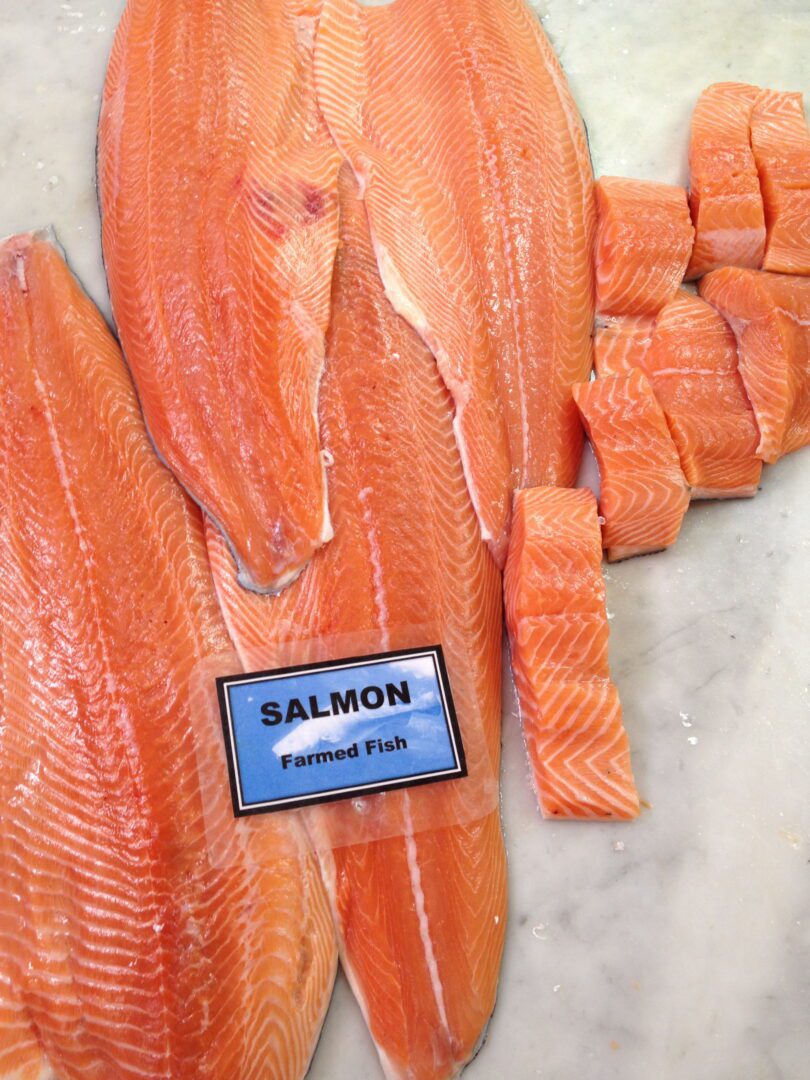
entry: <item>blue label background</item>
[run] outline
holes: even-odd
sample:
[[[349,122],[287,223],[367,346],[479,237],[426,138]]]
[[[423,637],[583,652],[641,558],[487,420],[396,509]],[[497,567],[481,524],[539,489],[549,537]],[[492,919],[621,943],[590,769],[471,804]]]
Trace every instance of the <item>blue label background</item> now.
[[[281,799],[324,794],[345,788],[407,778],[456,768],[449,726],[445,718],[438,675],[432,655],[401,658],[340,669],[333,668],[232,685],[227,688],[244,807]],[[321,709],[328,707],[330,693],[354,688],[358,691],[367,686],[399,685],[405,679],[409,684],[411,704],[386,705],[376,710],[361,709],[356,713],[268,726],[262,722],[261,705],[268,700],[278,702],[283,714],[290,699],[297,696],[308,708],[309,695],[317,695]],[[280,754],[303,755],[347,747],[357,741],[360,755],[356,758],[282,769]],[[397,734],[407,741],[407,749],[365,755],[365,739],[393,739]]]

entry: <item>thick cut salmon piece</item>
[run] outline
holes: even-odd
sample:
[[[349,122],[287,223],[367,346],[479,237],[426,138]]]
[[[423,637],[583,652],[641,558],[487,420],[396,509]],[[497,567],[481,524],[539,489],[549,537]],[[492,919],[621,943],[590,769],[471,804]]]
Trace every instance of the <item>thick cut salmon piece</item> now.
[[[635,369],[626,375],[612,376],[576,386],[573,392],[597,460],[600,477],[599,511],[604,519],[602,538],[609,562],[660,550],[674,543],[689,503],[689,491],[666,419],[648,379],[641,370]]]
[[[268,0],[224,5],[218,0],[129,0],[113,45],[104,92],[99,131],[98,175],[104,252],[114,316],[150,431],[159,452],[186,489],[223,530],[240,566],[242,584],[261,591],[276,589],[293,579],[331,532],[317,424],[317,396],[328,316],[331,274],[338,233],[336,179],[340,159],[317,110],[312,50],[319,11],[318,0]]]
[[[692,279],[724,265],[757,268],[761,266],[765,248],[765,215],[758,173],[751,145],[750,123],[754,103],[760,92],[759,87],[733,82],[712,84],[700,95],[692,117],[689,151],[690,179],[690,207],[695,230],[695,242],[686,277]]]
[[[524,735],[540,809],[546,818],[633,818],[640,812],[617,690],[609,677],[608,634],[604,583],[601,571],[602,547],[596,501],[592,493],[584,489],[537,488],[520,491],[515,496],[512,537],[504,577],[505,610],[510,639],[512,667],[518,693]]]
[[[343,964],[378,1049],[387,1077],[432,1080],[456,1075],[477,1049],[494,1005],[506,916],[505,856],[495,795],[499,753],[501,577],[479,533],[452,427],[452,403],[429,351],[387,302],[378,274],[364,211],[349,171],[344,176],[341,231],[321,403],[322,441],[334,460],[329,479],[335,528],[335,540],[315,556],[298,581],[278,597],[261,597],[238,588],[232,560],[216,531],[210,532],[209,545],[216,584],[231,635],[246,663],[255,666],[285,659],[293,662],[424,645],[426,636],[443,644],[471,776],[485,775],[494,783],[492,808],[479,819],[470,818],[465,779],[390,793],[356,804],[348,802],[308,811],[334,910]],[[389,826],[386,838],[347,844],[370,816],[385,815]]]
[[[195,678],[201,664],[231,649],[212,586],[200,514],[154,455],[118,346],[50,243],[24,235],[0,247],[0,395],[3,417],[0,511],[0,753],[4,765],[0,774],[0,1060],[6,1077],[46,1077],[48,1061],[59,1080],[285,1080],[305,1074],[331,991],[337,957],[328,904],[314,852],[301,825],[288,818],[249,836],[236,830],[222,756],[221,733]]]
[[[594,340],[594,368],[599,377],[617,374],[625,374],[634,367],[641,367],[652,340],[653,329],[655,322],[654,316],[645,316],[600,316],[595,329]]]
[[[704,300],[683,290],[657,316],[650,346],[641,367],[649,377],[657,398],[665,413],[692,499],[739,497],[749,497],[756,494],[761,474],[761,461],[755,456],[760,433],[739,372],[736,340],[732,329],[723,317]]]
[[[737,340],[740,373],[755,415],[760,435],[757,452],[762,461],[773,463],[781,457],[810,443],[810,279],[798,276],[725,268],[713,272],[701,280],[699,293],[729,321]]]
[[[756,99],[751,120],[751,139],[764,201],[767,230],[767,240],[762,267],[767,270],[792,274],[810,275],[810,136],[804,114],[802,94],[764,89]]]
[[[485,536],[498,559],[504,558],[511,487],[545,483],[574,484],[581,454],[582,432],[570,395],[571,383],[587,378],[592,366],[593,294],[592,244],[595,225],[592,173],[583,126],[558,62],[534,14],[522,0],[403,0],[371,10],[352,0],[325,0],[315,54],[319,99],[335,139],[359,178],[368,210],[379,268],[391,304],[415,327],[431,349],[454,400],[456,431],[471,495]]]
[[[595,251],[597,302],[597,312],[608,315],[654,315],[674,295],[683,279],[691,253],[694,234],[685,189],[669,184],[603,175],[596,183],[598,222]]]

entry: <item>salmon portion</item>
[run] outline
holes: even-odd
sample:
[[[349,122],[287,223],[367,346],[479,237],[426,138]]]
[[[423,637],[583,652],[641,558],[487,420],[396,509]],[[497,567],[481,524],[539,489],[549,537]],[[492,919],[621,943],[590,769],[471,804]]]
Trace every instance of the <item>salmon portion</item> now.
[[[0,393],[4,418],[0,507],[0,756],[0,894],[0,1059],[8,1076],[42,1080],[53,1072],[62,1080],[246,1080],[300,1077],[306,1072],[331,992],[337,957],[327,900],[309,839],[295,819],[273,821],[250,836],[239,832],[233,818],[218,719],[196,676],[201,664],[232,653],[212,585],[201,516],[154,454],[120,352],[99,314],[77,286],[54,247],[35,236],[20,236],[0,247]]]
[[[762,269],[792,274],[810,275],[810,136],[804,114],[802,94],[764,89],[756,99],[751,120],[751,140],[764,202],[767,231],[767,240]]]
[[[366,8],[351,0],[325,0],[315,54],[319,99],[332,134],[359,179],[369,215],[379,270],[391,303],[416,329],[433,353],[454,402],[456,432],[473,504],[497,561],[505,557],[511,488],[545,483],[574,484],[581,456],[582,432],[570,395],[570,384],[588,377],[592,364],[593,292],[592,245],[595,226],[592,173],[583,126],[558,62],[533,13],[522,0],[400,0],[386,7]]]
[[[760,433],[739,372],[736,341],[732,329],[723,317],[707,302],[685,291],[680,291],[674,300],[665,306],[657,317],[650,347],[641,366],[649,377],[657,398],[665,413],[692,499],[712,499],[734,497],[750,497],[756,494],[761,474],[761,461],[755,456]]]
[[[617,374],[625,374],[635,367],[642,367],[651,343],[655,317],[643,316],[600,316],[597,322],[594,337],[594,368],[599,377]]]
[[[631,768],[629,747],[617,691],[610,679],[604,581],[601,573],[602,547],[596,501],[592,493],[584,489],[537,488],[518,492],[515,497],[512,538],[504,576],[505,612],[510,639],[512,666],[519,698],[523,731],[539,804],[544,818],[634,818],[640,810]]]
[[[648,379],[642,371],[635,369],[626,375],[612,376],[576,386],[573,392],[597,460],[600,477],[599,512],[604,519],[602,538],[609,562],[664,549],[674,543],[689,503],[689,490],[665,416]]]
[[[150,433],[161,456],[185,488],[221,527],[239,564],[242,584],[258,591],[275,590],[293,579],[331,532],[317,424],[317,397],[329,311],[329,289],[338,233],[336,181],[339,157],[316,106],[312,52],[319,11],[318,0],[263,0],[224,7],[218,0],[129,0],[113,44],[103,96],[98,141],[98,176],[104,253],[113,312]]]
[[[308,810],[309,827],[317,840],[340,941],[342,962],[389,1078],[432,1080],[455,1076],[476,1051],[494,1005],[506,917],[506,866],[497,805],[500,716],[501,577],[480,534],[452,427],[452,402],[429,351],[387,302],[377,269],[364,209],[348,169],[343,178],[341,239],[335,275],[321,403],[321,437],[333,460],[329,480],[336,535],[288,590],[276,597],[261,597],[239,588],[232,559],[216,530],[209,530],[209,547],[217,590],[231,635],[245,663],[253,667],[407,648],[440,641],[443,646],[471,777],[492,785],[490,807],[476,820],[468,798],[470,780],[451,781]],[[368,821],[383,825],[387,835],[355,843]]]
[[[757,167],[751,145],[750,122],[755,101],[761,92],[757,86],[731,82],[712,84],[700,95],[692,117],[689,152],[690,176],[690,208],[695,230],[695,242],[686,277],[693,279],[721,266],[760,267],[764,256],[766,232],[764,207]]]
[[[700,283],[700,294],[721,313],[731,325],[737,341],[740,373],[759,428],[758,457],[771,464],[781,457],[810,443],[810,278],[730,268],[724,268],[706,276]]]
[[[674,295],[683,279],[691,255],[694,231],[689,214],[686,191],[678,186],[619,177],[603,176],[596,183],[598,226],[595,249],[597,312],[608,315],[653,315]]]

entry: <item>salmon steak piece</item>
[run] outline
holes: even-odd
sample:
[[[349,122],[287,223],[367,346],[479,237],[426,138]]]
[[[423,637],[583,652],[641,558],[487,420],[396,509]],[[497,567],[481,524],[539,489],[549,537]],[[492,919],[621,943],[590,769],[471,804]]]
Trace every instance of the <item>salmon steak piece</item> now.
[[[128,0],[113,46],[104,89],[98,140],[98,177],[104,253],[113,313],[150,433],[160,455],[193,498],[221,528],[239,564],[242,584],[258,591],[276,590],[294,578],[332,534],[317,427],[317,398],[329,312],[329,293],[338,233],[336,180],[340,159],[317,108],[312,54],[319,12],[318,0],[262,0],[236,5],[213,0]]]
[[[682,289],[673,301],[666,305],[657,317],[650,347],[641,366],[651,381],[655,394],[665,413],[692,499],[713,499],[754,496],[758,489],[762,467],[756,453],[760,432],[739,371],[736,339],[730,325],[709,303]]]
[[[633,367],[643,367],[644,359],[651,343],[655,316],[599,316],[594,335],[594,368],[598,377],[618,374],[627,374]]]
[[[592,247],[595,225],[592,172],[583,125],[558,62],[538,20],[524,0],[401,0],[383,7],[363,7],[354,0],[325,0],[316,48],[317,91],[329,128],[360,182],[369,217],[380,274],[393,307],[422,335],[454,400],[456,432],[470,492],[484,535],[500,563],[505,556],[512,488],[543,483],[574,484],[582,449],[582,432],[569,387],[588,376],[592,367],[593,293]]]
[[[364,208],[348,166],[342,176],[341,227],[321,402],[321,438],[334,462],[328,473],[336,538],[316,555],[297,581],[278,596],[259,596],[239,588],[232,559],[217,530],[209,530],[209,548],[216,585],[231,636],[246,666],[264,667],[411,648],[439,641],[443,646],[470,777],[305,810],[332,903],[343,965],[389,1079],[434,1080],[456,1076],[479,1046],[494,1006],[506,918],[506,863],[496,798],[500,742],[501,582],[471,504],[452,424],[453,404],[429,350],[389,304],[380,281]],[[467,796],[469,778],[486,778],[493,798],[477,818]],[[367,821],[387,820],[387,836],[357,840]]]
[[[652,316],[672,298],[683,280],[691,254],[694,234],[685,189],[677,186],[651,181],[603,175],[596,183],[598,222],[595,251],[597,312],[605,315]]]
[[[306,1073],[331,994],[337,956],[329,906],[313,848],[302,825],[292,818],[274,820],[262,833],[241,834],[233,817],[218,717],[196,674],[206,662],[233,655],[211,580],[201,516],[153,451],[118,345],[52,245],[33,234],[8,239],[0,248],[0,389],[3,423],[0,511],[0,756],[0,895],[0,1066],[4,1077],[70,1080],[290,1080]]]
[[[763,196],[767,229],[767,240],[762,269],[791,274],[810,275],[810,133],[805,119],[802,93],[763,90],[755,101],[751,122],[751,140]]]
[[[612,376],[576,386],[573,393],[596,457],[600,478],[599,511],[604,520],[602,539],[610,562],[665,549],[675,542],[690,499],[689,490],[665,416],[648,379],[641,370],[635,369],[626,375]]]
[[[760,267],[764,256],[766,232],[764,207],[758,172],[751,145],[751,120],[754,103],[761,91],[759,87],[734,82],[712,84],[700,95],[692,117],[689,148],[690,186],[689,202],[695,230],[694,248],[686,276],[693,279],[721,266]]]
[[[523,732],[540,809],[544,817],[570,819],[635,818],[640,808],[631,767],[629,747],[616,686],[610,681],[605,587],[601,570],[602,544],[595,497],[588,489],[535,488],[519,491],[515,497],[512,538],[504,576],[505,611],[510,640],[512,668],[518,694]]]
[[[810,443],[810,277],[725,268],[714,272],[701,279],[700,294],[721,313],[732,327],[737,341],[740,373],[759,428],[758,457],[771,464],[781,457]]]

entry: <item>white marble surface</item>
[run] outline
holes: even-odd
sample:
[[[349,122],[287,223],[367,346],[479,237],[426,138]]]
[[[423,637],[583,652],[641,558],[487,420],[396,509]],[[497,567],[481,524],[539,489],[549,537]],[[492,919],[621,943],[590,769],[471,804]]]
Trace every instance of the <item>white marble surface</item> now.
[[[810,450],[765,470],[762,491],[753,503],[699,504],[690,511],[675,550],[610,568],[611,657],[623,700],[640,791],[652,807],[630,825],[544,824],[535,810],[512,704],[504,718],[504,820],[510,859],[511,912],[499,1002],[485,1047],[465,1075],[471,1080],[803,1080],[810,1076],[810,600]],[[547,0],[540,7],[586,118],[597,171],[685,182],[688,118],[698,90],[714,80],[733,78],[793,89],[810,90],[810,0],[669,0]],[[96,115],[107,51],[123,0],[0,0],[0,235],[52,222],[85,286],[107,311],[93,178]],[[340,982],[312,1070],[312,1080],[372,1080],[381,1072],[346,985]]]

